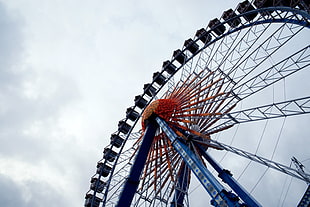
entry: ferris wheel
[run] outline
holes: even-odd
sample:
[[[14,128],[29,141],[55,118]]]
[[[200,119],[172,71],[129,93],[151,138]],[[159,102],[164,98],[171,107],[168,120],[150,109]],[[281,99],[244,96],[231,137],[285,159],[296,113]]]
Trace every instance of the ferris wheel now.
[[[224,11],[221,17],[211,20],[206,28],[198,29],[194,37],[185,41],[182,48],[174,51],[171,59],[164,62],[161,70],[153,74],[151,82],[144,85],[143,93],[134,97],[134,105],[127,109],[125,118],[118,122],[118,130],[111,134],[109,145],[104,148],[103,157],[97,164],[96,174],[91,177],[90,189],[86,194],[85,207],[112,206],[169,206],[173,207],[198,206],[199,202],[204,202],[204,206],[276,206],[310,206],[310,176],[306,164],[310,156],[310,131],[309,127],[310,121],[310,4],[308,0],[256,0],[252,2],[244,1],[238,4],[236,8]]]

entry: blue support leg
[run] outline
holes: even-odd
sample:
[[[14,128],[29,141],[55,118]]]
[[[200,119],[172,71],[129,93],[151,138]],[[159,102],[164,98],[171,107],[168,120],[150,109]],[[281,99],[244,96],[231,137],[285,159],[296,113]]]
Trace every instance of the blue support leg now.
[[[178,179],[177,184],[175,188],[175,192],[174,199],[171,203],[171,207],[183,207],[184,205],[184,199],[188,188],[189,180],[189,169],[185,163],[184,164],[184,160],[181,165],[180,171],[178,175]]]
[[[129,176],[126,181],[123,189],[118,201],[117,207],[129,207],[133,199],[135,193],[139,185],[139,180],[146,161],[147,157],[155,135],[158,126],[155,121],[150,120],[147,127],[143,137],[142,142],[138,151],[134,162],[131,168]]]
[[[238,202],[238,197],[231,193],[226,191],[225,189],[220,183],[204,165],[194,152],[188,148],[188,147],[182,140],[169,126],[165,121],[158,117],[155,118],[160,127],[165,133],[170,140],[174,148],[180,155],[183,159],[187,165],[196,176],[202,185],[206,190],[212,198],[211,205],[218,207],[240,207],[243,205]]]
[[[215,170],[219,173],[219,177],[232,188],[237,195],[249,206],[254,207],[261,207],[261,206],[242,186],[233,178],[231,173],[227,170],[223,169],[202,147],[196,144],[196,146],[200,151],[200,152],[202,155]]]

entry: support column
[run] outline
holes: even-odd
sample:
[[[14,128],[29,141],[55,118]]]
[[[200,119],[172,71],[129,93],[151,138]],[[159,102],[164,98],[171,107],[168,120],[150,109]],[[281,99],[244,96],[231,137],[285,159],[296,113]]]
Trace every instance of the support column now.
[[[215,170],[219,173],[219,177],[232,188],[237,195],[248,205],[252,207],[261,207],[261,205],[235,180],[230,172],[230,171],[223,169],[202,147],[196,144],[196,146],[200,151],[200,152],[202,155]]]
[[[139,185],[140,177],[146,161],[147,157],[155,135],[156,131],[158,127],[157,123],[153,120],[149,120],[146,130],[143,137],[142,142],[138,151],[134,162],[131,168],[129,176],[126,181],[123,189],[118,201],[117,207],[129,207],[133,199],[135,192],[136,192]]]
[[[188,147],[177,135],[169,126],[165,121],[158,117],[155,118],[160,127],[165,133],[170,140],[174,148],[179,154],[187,165],[196,176],[202,185],[206,190],[212,198],[211,205],[218,207],[241,207],[241,204],[238,203],[238,199],[233,193],[227,192],[224,188],[220,183],[204,165],[194,152],[189,149]]]
[[[189,169],[185,163],[184,160],[181,165],[180,171],[178,175],[178,178],[177,183],[175,187],[175,193],[173,201],[171,202],[171,206],[169,207],[183,207],[184,205],[184,200],[186,193],[188,189],[189,181]]]

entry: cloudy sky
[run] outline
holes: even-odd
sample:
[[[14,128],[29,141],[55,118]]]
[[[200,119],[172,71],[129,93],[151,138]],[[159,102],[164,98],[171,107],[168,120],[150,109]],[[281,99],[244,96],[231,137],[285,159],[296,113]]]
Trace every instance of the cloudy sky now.
[[[210,19],[221,16],[223,11],[236,6],[238,1],[234,0],[229,1],[207,0],[196,1],[170,0],[145,1],[135,0],[130,1],[120,0],[113,1],[99,0],[82,1],[78,0],[55,0],[51,1],[27,0],[0,0],[0,162],[0,201],[4,207],[18,206],[23,207],[83,206],[84,196],[89,187],[90,177],[94,174],[96,163],[102,156],[102,150],[109,142],[110,134],[116,131],[118,121],[124,117],[126,108],[133,105],[134,96],[142,92],[143,84],[151,81],[153,72],[160,70],[163,61],[170,58],[174,50],[180,48],[185,40],[193,36],[196,30],[206,26]]]

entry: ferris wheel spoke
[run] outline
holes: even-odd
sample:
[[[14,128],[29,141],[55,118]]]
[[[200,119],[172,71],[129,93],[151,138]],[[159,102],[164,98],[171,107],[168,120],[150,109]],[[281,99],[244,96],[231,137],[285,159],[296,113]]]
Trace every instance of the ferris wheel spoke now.
[[[310,174],[305,173],[284,165],[268,159],[249,152],[231,146],[214,140],[208,140],[208,142],[209,142],[224,150],[228,151],[256,162],[266,166],[272,168],[281,172],[299,179],[309,183],[310,181]]]
[[[254,48],[248,48],[245,52],[238,52],[242,55],[237,59],[238,61],[234,64],[232,64],[232,67],[226,67],[225,72],[229,71],[227,74],[233,77],[234,81],[238,82],[251,74],[256,68],[261,65],[267,60],[276,52],[281,48],[287,43],[303,29],[301,26],[298,31],[293,31],[290,26],[292,25],[284,24],[280,26],[282,27],[276,29],[273,34],[266,38],[263,42],[258,45],[255,44],[259,39],[262,35],[257,37],[259,38],[253,42],[250,46]],[[226,63],[231,61],[225,61]],[[244,50],[246,49],[241,48]]]
[[[205,68],[206,65],[212,69],[216,69],[221,67],[225,69],[225,73],[235,76],[236,70],[238,68],[243,68],[243,72],[247,75],[247,70],[252,69],[245,65],[251,65],[249,66],[257,65],[257,61],[261,61],[261,59],[264,59],[277,50],[281,47],[300,31],[302,30],[302,27],[297,27],[293,24],[282,24],[279,28],[275,29],[274,33],[269,35],[266,40],[262,43],[256,43],[261,38],[272,22],[266,24],[264,15],[259,17],[263,19],[261,21],[258,19],[256,24],[248,28],[245,33],[236,44],[233,44],[236,38],[232,41],[224,41],[232,36],[230,35],[222,37],[223,41],[216,43],[220,46],[216,47],[207,47],[204,51],[205,54],[200,58],[209,60],[203,65],[199,66],[201,68]],[[301,17],[296,17],[293,15],[287,16],[281,16],[281,18],[286,18],[288,22],[293,22],[293,19],[297,18],[301,23],[302,21]],[[229,42],[231,49],[226,49],[222,51],[220,49],[224,47],[221,45],[225,45]],[[237,30],[237,33],[233,30],[228,33],[236,33],[238,34],[231,34],[238,36],[241,30]],[[221,58],[216,58],[211,55],[216,54],[221,54]],[[253,64],[248,63],[249,60],[253,62]],[[273,18],[279,18],[279,14],[277,16]]]
[[[137,198],[144,201],[146,201],[151,205],[155,205],[155,200],[159,200],[162,202],[167,203],[168,198],[171,197],[172,190],[171,186],[174,186],[174,177],[172,180],[170,176],[172,176],[171,172],[168,167],[168,165],[159,165],[158,168],[158,172],[156,176],[153,172],[153,170],[149,170],[148,174],[149,174],[147,178],[146,179],[142,177],[141,179],[145,179],[145,181],[141,187],[138,191],[141,198]],[[172,163],[176,163],[177,164],[173,164],[173,169],[178,169],[177,165],[181,161],[179,157],[177,156],[172,157],[170,156],[169,158]],[[168,160],[163,160],[164,163]],[[139,203],[138,201],[135,202]]]
[[[274,65],[241,84],[237,83],[236,86],[232,91],[230,97],[221,97],[217,99],[212,99],[211,105],[214,102],[222,101],[227,98],[225,107],[222,107],[222,110],[228,109],[235,106],[235,104],[244,99],[255,94],[257,92],[291,75],[296,72],[305,68],[310,65],[310,59],[309,61],[310,53],[310,46],[306,46],[306,47],[297,52],[289,57]],[[229,123],[222,124],[222,127],[217,127],[212,130],[208,129],[207,133],[213,133],[218,132],[221,128],[225,129],[229,127],[238,122],[232,119],[236,117],[230,117],[227,115],[231,120]],[[227,114],[227,112],[222,111],[222,115]],[[205,129],[210,127],[210,125],[206,125]],[[215,119],[213,122],[220,120],[221,119]],[[207,118],[208,122],[210,118]]]
[[[291,75],[296,72],[305,68],[310,65],[310,59],[309,61],[310,53],[310,46],[308,45],[302,49],[292,55],[273,65],[262,72],[257,74],[251,78],[243,82],[234,83],[234,87],[231,89],[229,98],[230,100],[227,106],[235,104],[240,101],[247,97],[252,95],[261,90]],[[222,96],[221,99],[213,99],[212,102],[217,102],[227,98]],[[224,84],[227,82],[231,82],[229,78]]]
[[[183,69],[181,74],[180,81],[181,82],[187,81],[186,80],[190,75],[191,77],[193,70],[192,72],[193,66],[192,67],[193,63],[193,59],[189,59],[189,61],[184,64],[184,71]],[[186,50],[185,52],[185,56],[188,57],[192,56],[192,53],[191,52]]]
[[[170,190],[169,187],[172,184],[168,184],[167,186],[167,182],[171,182],[168,175],[168,171],[164,172],[159,171],[160,175],[161,176],[158,176],[156,180],[151,178],[147,180],[144,187],[138,190],[139,194],[143,196],[143,198],[147,200],[152,204],[154,199],[163,198],[163,199],[166,198],[168,199]],[[153,188],[154,184],[158,184],[157,189]],[[157,195],[161,194],[160,195],[160,196]]]
[[[283,117],[300,115],[310,113],[310,97],[304,97],[298,99],[290,100],[278,103],[275,103],[243,110],[224,114],[223,115],[219,115],[217,119],[221,119],[223,122],[216,126],[206,131],[206,133],[211,134],[220,129],[225,127],[243,123],[256,121],[263,120],[278,118]],[[216,117],[211,117],[216,119]]]
[[[225,68],[225,72],[230,71],[231,74],[233,71],[232,69],[243,59],[242,57],[246,55],[255,45],[255,44],[264,33],[267,29],[269,24],[268,25],[262,24],[258,24],[253,27],[247,29],[246,32],[239,30],[236,31],[230,35],[223,37],[221,42],[217,42],[218,46],[217,48],[213,47],[208,48],[204,51],[206,57],[208,55],[208,62],[205,63],[212,69],[221,68]]]
[[[132,158],[132,154],[134,153],[135,149],[132,147],[122,152],[119,156],[119,164],[121,164],[129,162]]]
[[[253,50],[250,50],[251,48],[258,39],[258,38],[247,40],[247,38],[244,38],[239,42],[246,41],[245,46],[241,47],[234,47],[235,49],[226,57],[225,61],[223,60],[224,63],[230,63],[231,67],[222,67],[226,70],[219,69],[221,68],[221,63],[217,64],[216,69],[218,72],[216,78],[224,75],[225,79],[226,90],[230,90],[236,87],[236,83],[240,84],[244,78],[248,76],[259,66],[281,47],[300,31],[303,29],[301,28],[297,28],[298,30],[291,28],[294,26],[290,25],[284,24],[264,41],[264,43],[258,45],[258,47]]]
[[[237,42],[233,42],[229,44],[230,48],[217,65],[218,68],[224,68],[224,72],[228,74],[226,75],[232,75],[230,74],[234,72],[234,68],[241,62],[245,59],[243,57],[251,51],[253,47],[255,47],[257,42],[259,41],[261,37],[271,24],[266,25],[264,24],[258,24],[251,28],[247,29],[247,30],[243,35],[240,29],[238,32],[238,36],[233,40],[240,40]],[[239,38],[236,38],[240,35],[240,36],[243,36]]]
[[[202,131],[207,134],[208,134],[208,129],[219,121],[220,121],[220,119],[216,117],[221,117],[223,115],[228,113],[236,106],[235,104],[230,106],[229,103],[233,101],[234,100],[229,101],[227,105],[226,103],[226,106],[221,108],[221,110],[219,110],[219,109],[224,102],[226,100],[221,100],[214,109],[214,111],[219,111],[217,112],[221,115],[217,115],[215,112],[214,116],[206,117],[201,117],[201,120],[203,120],[202,125],[201,123],[202,128],[201,132]]]
[[[309,45],[304,48],[289,57],[274,65],[243,83],[237,84],[233,91],[240,99],[243,99],[251,95],[252,95],[270,85],[296,72],[305,68],[310,65],[310,59],[309,61],[310,53],[310,47]]]
[[[213,106],[215,101],[217,103],[216,106],[220,106],[227,98],[225,107],[222,107],[223,115],[228,113],[223,110],[231,110],[237,102],[247,97],[252,95],[278,81],[281,80],[294,73],[305,68],[310,65],[310,59],[309,61],[310,51],[309,45],[289,57],[274,65],[243,83],[239,84],[237,83],[235,87],[232,92],[233,96],[229,99],[225,96],[221,96],[221,97],[217,99],[214,98],[205,104],[209,104],[209,108]],[[204,126],[209,120],[207,119],[203,121]],[[204,129],[210,128],[210,124],[206,126],[205,125]],[[220,119],[213,119],[212,125],[215,122]],[[223,85],[219,85],[217,89],[221,89]],[[207,132],[211,132],[210,130]]]

